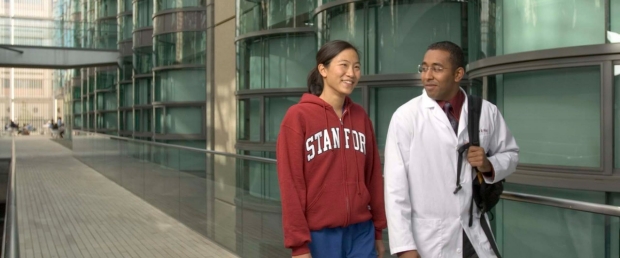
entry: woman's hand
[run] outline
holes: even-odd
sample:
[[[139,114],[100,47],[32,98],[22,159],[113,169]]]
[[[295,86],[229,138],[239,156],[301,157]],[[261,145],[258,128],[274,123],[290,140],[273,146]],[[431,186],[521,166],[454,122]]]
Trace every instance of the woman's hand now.
[[[376,240],[375,243],[376,250],[379,258],[383,258],[383,257],[385,250],[384,244],[382,240]]]

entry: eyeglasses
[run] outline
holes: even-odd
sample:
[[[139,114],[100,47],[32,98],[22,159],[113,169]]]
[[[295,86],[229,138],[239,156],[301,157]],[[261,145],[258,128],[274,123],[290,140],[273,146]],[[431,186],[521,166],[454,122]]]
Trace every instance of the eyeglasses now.
[[[445,68],[441,66],[437,65],[430,66],[422,65],[418,65],[418,72],[421,73],[427,72],[427,71],[431,70],[435,73],[441,73]]]

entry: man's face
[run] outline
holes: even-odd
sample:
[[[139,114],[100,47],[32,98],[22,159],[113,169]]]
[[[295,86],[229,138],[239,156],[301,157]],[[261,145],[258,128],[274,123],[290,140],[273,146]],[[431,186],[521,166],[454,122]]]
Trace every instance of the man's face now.
[[[455,69],[450,61],[450,53],[443,50],[428,50],[425,55],[421,66],[420,64],[422,81],[427,94],[431,98],[435,100],[442,100],[447,101],[456,95],[459,89],[459,83],[464,74],[463,68]]]

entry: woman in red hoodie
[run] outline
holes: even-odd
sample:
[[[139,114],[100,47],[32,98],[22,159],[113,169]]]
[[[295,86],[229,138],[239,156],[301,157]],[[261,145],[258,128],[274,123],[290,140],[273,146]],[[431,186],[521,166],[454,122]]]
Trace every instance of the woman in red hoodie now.
[[[372,124],[366,112],[360,105],[353,103],[349,97],[361,77],[358,50],[347,41],[331,41],[322,46],[316,56],[317,65],[308,76],[308,93],[304,94],[299,103],[289,108],[282,122],[277,142],[277,166],[282,203],[285,246],[292,249],[293,257],[338,258],[352,257],[361,258],[383,256],[382,230],[386,227],[384,204],[383,182],[380,160]]]

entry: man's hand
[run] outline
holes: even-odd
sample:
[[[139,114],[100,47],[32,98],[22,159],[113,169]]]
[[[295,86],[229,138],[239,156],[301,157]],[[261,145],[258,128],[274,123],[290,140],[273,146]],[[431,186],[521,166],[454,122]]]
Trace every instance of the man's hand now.
[[[481,147],[475,146],[470,146],[468,152],[468,154],[467,159],[470,164],[472,167],[476,167],[480,172],[484,173],[491,172],[493,171],[493,167],[491,163],[489,161],[486,156],[485,150]]]
[[[400,258],[421,258],[417,251],[415,250],[410,250],[412,251],[407,251],[399,253],[396,255]]]
[[[383,258],[384,252],[385,254],[385,249],[384,244],[382,240],[375,240],[375,244],[376,250],[377,253],[379,258]]]
[[[309,253],[305,254],[299,255],[296,256],[293,256],[293,258],[312,258],[311,254]]]

